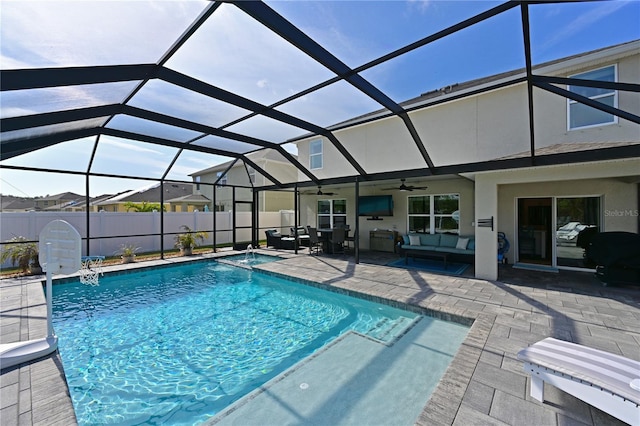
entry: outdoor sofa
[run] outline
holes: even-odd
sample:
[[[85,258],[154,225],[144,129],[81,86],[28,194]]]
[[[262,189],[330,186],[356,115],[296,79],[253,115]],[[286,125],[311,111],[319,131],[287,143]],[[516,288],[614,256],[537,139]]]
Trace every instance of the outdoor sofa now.
[[[266,230],[265,232],[267,240],[266,247],[272,247],[276,249],[282,249],[295,250],[295,237],[283,236],[275,229],[271,230]]]
[[[423,233],[412,233],[402,236],[402,241],[398,243],[399,253],[407,257],[429,257],[430,254],[437,254],[450,255],[462,261],[473,263],[475,256],[475,239],[473,236],[469,237],[460,236],[456,234],[442,233],[429,234]]]

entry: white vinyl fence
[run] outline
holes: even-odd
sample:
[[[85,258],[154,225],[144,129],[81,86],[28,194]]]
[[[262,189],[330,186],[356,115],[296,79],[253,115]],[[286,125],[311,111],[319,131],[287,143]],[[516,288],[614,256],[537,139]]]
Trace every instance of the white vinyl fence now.
[[[141,248],[138,253],[159,251],[161,247],[160,235],[137,237],[128,235],[159,234],[161,230],[161,214],[157,212],[150,213],[132,212],[122,213],[104,212],[90,213],[89,224],[91,241],[89,255],[112,256],[117,254],[122,244],[131,244]],[[28,212],[22,213],[0,213],[0,241],[5,242],[14,237],[21,236],[29,240],[37,241],[40,233],[46,224],[54,220],[65,220],[78,230],[82,238],[87,238],[86,212]],[[174,248],[175,234],[183,232],[181,227],[185,225],[196,231],[205,230],[210,235],[201,245],[213,245],[213,212],[180,213],[164,212],[164,234],[164,246],[165,250]],[[293,211],[282,211],[280,212],[260,212],[258,220],[260,229],[258,239],[265,239],[264,228],[277,229],[286,234],[293,225]],[[216,244],[219,245],[233,242],[233,212],[216,212]],[[236,227],[249,227],[237,230],[236,242],[251,241],[251,212],[236,212]],[[86,255],[86,243],[83,239],[81,255]],[[0,265],[4,268],[11,266],[10,261]]]

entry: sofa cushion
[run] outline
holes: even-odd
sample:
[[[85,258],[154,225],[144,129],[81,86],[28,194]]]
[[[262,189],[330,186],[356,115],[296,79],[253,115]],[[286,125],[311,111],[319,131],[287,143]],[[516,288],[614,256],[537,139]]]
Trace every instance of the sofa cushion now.
[[[469,241],[469,238],[467,238],[459,237],[457,242],[456,247],[458,249],[466,249]]]
[[[441,234],[440,240],[440,244],[438,244],[442,247],[446,247],[455,248],[459,237],[457,235]]]
[[[419,235],[409,235],[409,241],[411,246],[417,246],[421,245],[421,239]]]
[[[419,236],[421,245],[428,246],[436,246],[440,245],[440,238],[441,238],[440,234],[420,234]]]
[[[403,240],[403,244],[405,245],[409,245],[410,244],[410,240],[408,235],[404,235],[402,236]]]
[[[467,245],[467,249],[470,250],[475,251],[475,238],[470,238],[468,243]]]

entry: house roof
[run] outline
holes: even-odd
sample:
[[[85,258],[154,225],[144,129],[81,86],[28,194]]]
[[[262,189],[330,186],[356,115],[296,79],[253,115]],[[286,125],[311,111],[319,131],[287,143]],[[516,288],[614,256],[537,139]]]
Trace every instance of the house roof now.
[[[38,13],[28,13],[33,2],[9,2],[3,5],[3,58],[12,58],[1,70],[3,105],[0,115],[0,165],[17,170],[38,170],[115,178],[147,178],[184,181],[199,169],[185,170],[184,164],[215,164],[233,158],[254,168],[276,187],[306,186],[358,179],[362,181],[400,177],[444,175],[510,167],[527,167],[534,164],[535,148],[529,162],[477,161],[439,162],[434,158],[428,130],[417,128],[409,112],[472,94],[485,75],[492,75],[479,86],[479,92],[526,82],[537,89],[552,92],[584,103],[590,101],[560,87],[575,80],[539,74],[532,51],[541,52],[530,34],[529,2],[510,1],[477,7],[475,14],[435,27],[427,25],[436,16],[424,15],[424,33],[407,37],[404,45],[365,61],[342,59],[335,47],[306,24],[287,13],[290,7],[305,9],[311,2],[237,2],[163,2],[162,7],[142,8],[135,2],[108,2],[109,12],[130,29],[145,28],[145,32],[114,30],[105,25],[101,45],[90,44],[94,34],[72,34],[68,39],[58,40],[54,50],[49,35],[20,45],[26,30],[47,26],[54,15],[60,28],[97,24],[93,4],[74,3],[74,24],[63,21],[71,16],[56,14],[57,2],[38,3]],[[495,26],[496,19],[516,29],[501,41],[520,40],[514,59],[520,68],[524,63],[526,72],[477,71],[468,86],[451,81],[443,91],[424,93],[423,77],[439,62],[469,57],[464,50],[434,56],[432,49],[456,37]],[[419,167],[366,170],[366,154],[345,145],[335,130],[359,125],[380,117],[395,117],[410,149],[397,149],[397,156],[410,156]],[[286,149],[289,143],[309,135],[324,136],[349,165],[334,176],[319,177]],[[83,150],[84,165],[67,166],[55,163],[37,166],[12,161],[34,151],[50,151],[75,140],[89,142],[73,146]],[[288,162],[299,171],[300,182],[281,182],[256,162],[271,155]],[[398,80],[422,95],[406,102],[385,83]],[[597,103],[595,107],[640,125],[640,117],[631,112]],[[260,76],[271,63],[278,67],[277,81],[286,93],[271,90],[273,82]],[[638,83],[607,83],[593,81],[588,84],[625,91],[640,91]],[[537,11],[551,5],[574,19],[580,18],[562,2],[534,2]],[[605,152],[605,157],[639,156],[638,147],[630,146]],[[216,64],[217,52],[230,47],[234,54],[226,64]],[[14,27],[10,16],[30,16],[29,27]],[[456,45],[488,52],[496,46],[473,46],[473,38]],[[241,49],[232,49],[243,34],[252,34],[251,43]],[[499,62],[496,57],[464,65],[469,69]],[[557,158],[558,163],[583,161],[586,157]],[[229,75],[245,78],[240,86],[229,83]],[[377,2],[361,2],[362,11],[376,7]],[[302,70],[314,70],[313,78],[302,79]],[[138,159],[137,166],[136,174],[126,160]],[[323,7],[340,7],[340,2],[323,2]],[[331,121],[323,120],[323,112],[331,112]],[[400,33],[404,28],[383,28]],[[420,71],[407,78],[408,71]]]
[[[626,142],[599,142],[591,143],[587,142],[579,143],[567,143],[555,144],[544,147],[536,148],[536,156],[544,156],[548,155],[572,153],[584,151],[590,151],[611,148],[615,148],[633,146],[640,146],[640,141],[630,141]],[[502,160],[528,157],[531,153],[528,151],[522,151],[522,152],[507,156],[501,157]]]
[[[207,197],[201,194],[189,194],[191,195],[187,195],[180,197],[178,197],[173,199],[167,200],[167,202],[174,203],[178,203],[182,202],[189,203],[209,203],[211,200]]]
[[[63,193],[56,194],[52,195],[48,195],[43,197],[37,197],[38,202],[39,201],[47,201],[68,200],[73,200],[81,198],[85,198],[81,195],[70,192],[65,192]]]
[[[258,164],[262,164],[264,160],[274,161],[279,162],[285,162],[280,154],[274,151],[269,150],[265,150],[256,152],[251,155],[251,159]],[[236,160],[232,160],[189,174],[189,176],[199,176],[226,170]],[[244,163],[240,162],[236,162],[236,164],[232,167],[242,167]],[[297,155],[291,154],[293,158],[297,158]]]
[[[121,193],[115,196],[96,203],[96,205],[106,205],[110,204],[131,202],[135,203],[146,202],[160,202],[160,184],[155,183],[137,189]],[[181,197],[193,195],[193,185],[189,184],[183,184],[169,183],[164,185],[164,193],[163,197],[165,202]]]

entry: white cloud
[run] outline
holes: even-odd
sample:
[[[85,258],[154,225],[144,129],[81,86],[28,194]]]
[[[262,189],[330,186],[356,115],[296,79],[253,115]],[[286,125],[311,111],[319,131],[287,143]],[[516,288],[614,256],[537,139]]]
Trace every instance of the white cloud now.
[[[409,8],[412,11],[417,11],[417,12],[422,14],[426,13],[432,4],[432,0],[408,0]]]
[[[587,28],[593,28],[595,23],[603,19],[616,12],[621,8],[626,6],[629,2],[623,1],[617,1],[613,2],[605,2],[595,7],[586,13],[579,15],[566,25],[564,25],[560,31],[553,33],[554,35],[539,46],[541,52],[560,43],[565,42]],[[551,15],[559,15],[559,10],[551,9]]]
[[[96,65],[102,64],[155,62],[171,45],[203,8],[204,2],[84,1],[51,1],[41,2],[20,0],[16,1],[2,1],[2,43],[0,60],[3,68]]]

